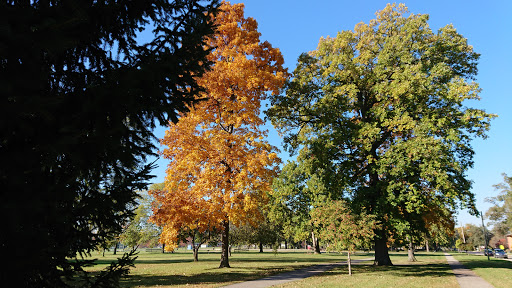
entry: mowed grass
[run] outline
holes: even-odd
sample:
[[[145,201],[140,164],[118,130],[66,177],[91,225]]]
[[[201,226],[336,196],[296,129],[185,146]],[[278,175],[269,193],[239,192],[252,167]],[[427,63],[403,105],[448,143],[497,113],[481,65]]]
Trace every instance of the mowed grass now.
[[[252,280],[316,264],[343,261],[347,258],[343,255],[332,253],[325,253],[317,255],[300,250],[296,251],[289,250],[276,253],[270,252],[260,253],[256,251],[244,252],[234,252],[230,258],[230,268],[219,269],[220,259],[220,251],[210,252],[199,252],[199,262],[194,263],[192,253],[188,251],[180,251],[173,253],[147,253],[141,250],[135,263],[135,268],[131,269],[129,276],[121,281],[121,287],[177,287],[181,286],[194,287],[217,287],[232,284],[238,282]],[[104,268],[117,258],[122,256],[122,252],[115,255],[108,253],[103,257],[101,253],[93,253],[92,258],[96,258],[96,266],[89,268],[93,270],[99,270]],[[372,257],[364,253],[360,253],[353,258],[358,259]]]
[[[456,252],[450,254],[467,268],[471,269],[479,276],[497,288],[507,288],[512,287],[512,263],[506,260],[500,259],[496,259],[492,257],[488,261],[487,256],[475,255],[468,255],[464,253],[454,253]]]
[[[122,287],[218,287],[244,281],[252,280],[316,264],[343,261],[347,260],[345,255],[324,253],[320,256],[302,251],[287,250],[275,254],[271,252],[259,253],[255,251],[233,253],[230,259],[231,268],[219,269],[220,251],[199,253],[199,262],[194,263],[191,251],[179,251],[175,253],[148,253],[141,251],[135,263],[136,267],[131,270],[130,275],[121,282]],[[418,261],[413,263],[407,262],[407,252],[391,252],[390,256],[394,266],[388,267],[373,266],[371,261],[352,265],[353,276],[349,276],[347,265],[341,266],[319,275],[278,286],[282,288],[297,287],[408,287],[459,287],[457,281],[442,252],[436,253],[415,253]],[[488,262],[487,257],[453,253],[456,259],[496,287],[509,287],[512,280],[512,263],[504,260],[492,259]],[[104,268],[114,259],[122,255],[107,254],[104,258],[100,253],[96,253],[91,256],[98,259],[96,265],[90,269],[98,270]],[[352,259],[367,259],[374,254],[360,253]]]
[[[352,271],[353,275],[349,277],[347,266],[341,266],[325,273],[298,281],[285,284],[277,287],[283,288],[296,287],[362,287],[366,288],[371,287],[435,287],[452,288],[459,287],[458,283],[451,269],[447,263],[444,254],[440,253],[416,253],[417,262],[408,262],[407,252],[400,252],[396,253],[390,252],[391,259],[394,265],[389,267],[378,266],[374,266],[369,263],[358,265],[352,265]]]

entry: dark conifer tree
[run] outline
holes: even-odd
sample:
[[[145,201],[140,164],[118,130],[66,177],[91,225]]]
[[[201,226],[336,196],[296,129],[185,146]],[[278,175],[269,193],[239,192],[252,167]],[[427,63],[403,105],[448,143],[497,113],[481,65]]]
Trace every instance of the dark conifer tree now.
[[[212,17],[218,1],[164,0],[144,0],[98,1],[76,0],[19,1],[7,0],[0,4],[0,189],[2,198],[0,210],[4,224],[1,235],[0,254],[9,265],[1,269],[1,281],[15,287],[64,287],[72,284],[87,287],[109,287],[118,285],[118,278],[127,272],[133,258],[128,255],[94,278],[81,269],[88,262],[68,260],[97,248],[120,232],[136,199],[136,190],[145,188],[152,165],[146,165],[146,157],[155,152],[152,131],[157,124],[166,124],[169,119],[176,121],[178,112],[183,112],[200,89],[195,81],[209,66],[204,48],[204,36],[213,33]],[[137,37],[141,31],[150,39],[144,44]]]

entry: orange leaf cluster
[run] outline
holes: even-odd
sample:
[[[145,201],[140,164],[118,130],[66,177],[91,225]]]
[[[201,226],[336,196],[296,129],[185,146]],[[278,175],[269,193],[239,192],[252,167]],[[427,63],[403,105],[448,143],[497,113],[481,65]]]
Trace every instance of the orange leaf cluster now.
[[[216,19],[218,27],[215,35],[208,40],[208,45],[213,48],[209,56],[214,66],[197,81],[206,89],[206,94],[199,97],[207,99],[195,104],[187,115],[183,115],[177,124],[171,123],[161,143],[167,147],[161,154],[170,161],[165,182],[165,190],[154,194],[157,205],[153,221],[165,228],[161,240],[167,244],[176,243],[178,232],[184,229],[221,229],[221,221],[231,221],[236,225],[242,223],[255,223],[259,218],[259,206],[266,201],[266,192],[270,190],[270,183],[277,172],[279,160],[276,153],[277,149],[263,140],[267,133],[259,128],[264,122],[260,117],[261,101],[265,99],[266,93],[278,93],[288,76],[287,70],[282,67],[283,59],[280,51],[266,42],[260,43],[256,20],[243,16],[243,4],[235,4],[223,3],[221,10]]]

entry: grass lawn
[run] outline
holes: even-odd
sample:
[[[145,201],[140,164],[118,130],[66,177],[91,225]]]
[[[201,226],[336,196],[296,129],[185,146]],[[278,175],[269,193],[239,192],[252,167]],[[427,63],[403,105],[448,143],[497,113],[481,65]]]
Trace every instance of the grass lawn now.
[[[325,253],[320,255],[310,254],[303,251],[297,252],[288,251],[275,254],[271,252],[260,253],[256,251],[244,252],[234,252],[230,258],[230,264],[232,268],[219,269],[220,257],[220,251],[205,253],[200,250],[199,262],[194,263],[192,253],[188,251],[181,251],[165,254],[140,252],[133,268],[127,278],[121,281],[122,287],[175,287],[179,286],[196,287],[218,287],[242,281],[247,281],[261,278],[270,275],[293,270],[298,268],[322,263],[344,261],[346,256]],[[96,265],[90,269],[97,270],[104,268],[114,259],[122,256],[122,252],[117,255],[107,253],[104,258],[100,253],[93,253],[92,258],[97,258]],[[353,258],[358,259],[372,257],[372,255],[361,253]]]
[[[411,263],[407,261],[407,252],[390,252],[391,259],[394,265],[390,267],[382,267],[366,264],[353,266],[353,276],[348,276],[348,267],[344,266],[332,270],[318,276],[315,276],[298,281],[279,286],[280,288],[297,287],[362,287],[366,288],[371,287],[442,287],[444,288],[459,287],[458,283],[451,269],[447,263],[444,254],[440,253],[416,253],[417,262]]]
[[[504,287],[502,288],[507,288],[512,286],[512,262],[507,261],[502,259],[496,259],[492,257],[488,261],[487,256],[475,255],[468,255],[464,253],[459,253],[453,252],[452,255],[456,259],[467,268],[471,269],[478,275],[497,288]]]

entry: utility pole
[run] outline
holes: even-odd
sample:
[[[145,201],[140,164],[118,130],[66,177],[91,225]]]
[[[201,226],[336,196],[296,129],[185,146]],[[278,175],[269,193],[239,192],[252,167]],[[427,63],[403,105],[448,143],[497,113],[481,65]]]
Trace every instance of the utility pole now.
[[[484,251],[487,255],[488,260],[490,260],[490,257],[488,251],[487,252],[488,242],[487,235],[484,223],[483,215],[482,211],[481,213],[482,227],[483,229],[485,245],[484,246]]]

